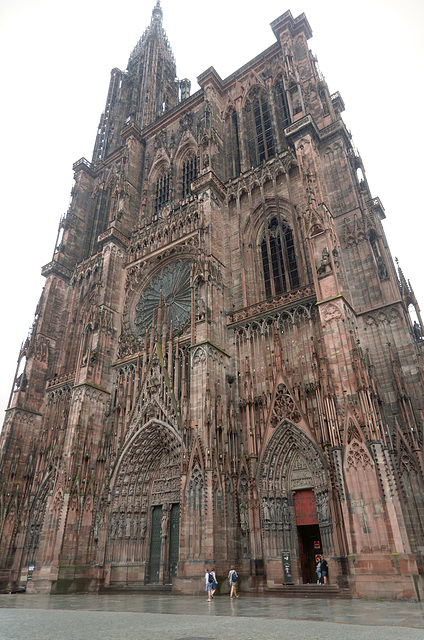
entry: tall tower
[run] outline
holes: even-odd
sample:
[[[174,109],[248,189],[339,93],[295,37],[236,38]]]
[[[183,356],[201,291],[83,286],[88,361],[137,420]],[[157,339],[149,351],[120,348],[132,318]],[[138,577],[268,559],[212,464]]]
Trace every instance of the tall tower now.
[[[150,24],[132,52],[125,73],[116,68],[111,71],[111,78],[104,112],[100,121],[92,161],[96,162],[105,158],[114,150],[121,145],[121,131],[125,124],[133,122],[142,128],[155,121],[164,113],[178,104],[179,84],[176,75],[176,64],[166,34],[162,26],[163,14],[159,0],[153,10]]]
[[[381,201],[370,193],[363,165],[341,117],[344,107],[340,94],[330,92],[307,45],[312,33],[307,17],[286,12],[272,23],[274,44],[223,81],[212,66],[197,78],[201,89],[191,96],[188,80],[177,81],[175,63],[162,24],[162,9],[157,1],[150,24],[130,56],[126,72],[114,68],[91,162],[83,158],[74,163],[75,180],[70,207],[60,226],[52,260],[42,269],[46,280],[30,335],[24,345],[0,442],[0,589],[61,592],[169,583],[175,593],[197,593],[205,566],[213,562],[222,577],[234,561],[245,590],[279,589],[287,567],[295,584],[315,582],[315,556],[326,554],[333,590],[348,588],[355,597],[417,598],[423,595],[423,342],[420,312],[412,288],[393,263],[382,225],[385,215]],[[413,325],[408,312],[413,306],[419,318]]]

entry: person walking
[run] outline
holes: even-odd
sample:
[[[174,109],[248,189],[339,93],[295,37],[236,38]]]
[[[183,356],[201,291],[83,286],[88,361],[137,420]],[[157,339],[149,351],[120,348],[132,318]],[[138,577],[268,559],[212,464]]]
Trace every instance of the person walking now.
[[[324,585],[325,584],[327,584],[328,578],[328,564],[324,556],[322,556],[321,561],[321,573]]]
[[[206,590],[208,596],[207,601],[207,602],[211,602],[212,597],[212,585],[213,583],[212,574],[209,569],[209,567],[206,567],[205,580],[205,592]]]
[[[230,597],[231,599],[234,595],[237,599],[239,597],[236,592],[237,581],[238,577],[235,569],[232,565],[231,568],[229,572],[228,577],[230,589]]]
[[[321,585],[321,563],[319,558],[317,561],[316,567],[317,579],[317,584]]]
[[[213,566],[210,572],[210,576],[212,576],[212,580],[213,578],[211,585],[212,585],[211,592],[211,596],[213,599],[217,586],[217,580],[215,570]]]

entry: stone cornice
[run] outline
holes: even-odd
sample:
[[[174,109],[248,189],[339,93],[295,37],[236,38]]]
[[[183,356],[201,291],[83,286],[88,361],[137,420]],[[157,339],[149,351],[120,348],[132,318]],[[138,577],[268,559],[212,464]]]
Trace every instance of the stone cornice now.
[[[76,373],[74,370],[73,372],[60,375],[47,381],[46,386],[46,390],[50,390],[58,388],[67,385],[74,385],[74,382]]]
[[[312,135],[316,140],[320,140],[320,132],[318,128],[312,115],[308,114],[295,122],[284,129],[284,134],[287,139],[297,139],[303,136],[308,133]]]
[[[212,342],[208,340],[204,340],[202,341],[189,346],[191,350],[193,350],[199,347],[202,347],[207,346],[212,348],[218,351],[229,358],[231,357],[226,351]]]
[[[128,138],[133,137],[137,139],[140,143],[142,141],[143,137],[142,131],[138,125],[134,121],[130,121],[121,131],[121,137],[125,140]]]
[[[277,39],[278,39],[285,30],[288,29],[292,36],[296,35],[301,32],[304,32],[307,40],[312,37],[312,30],[304,12],[295,18],[294,19],[290,10],[289,10],[270,23],[270,25]]]
[[[99,244],[103,246],[105,244],[109,242],[113,242],[121,245],[126,250],[130,242],[128,237],[124,235],[124,234],[114,227],[109,227],[107,230],[98,236],[98,240]]]
[[[92,177],[96,176],[95,175],[95,172],[93,166],[86,158],[82,157],[74,163],[72,168],[76,173],[82,170]]]
[[[63,265],[58,262],[54,260],[49,263],[43,266],[41,272],[42,276],[47,277],[51,275],[55,275],[61,278],[66,281],[70,280],[72,276],[72,271]]]
[[[191,186],[192,192],[196,194],[201,191],[210,188],[215,192],[215,194],[223,200],[225,199],[226,192],[225,188],[223,184],[215,174],[213,171],[209,171],[198,176],[193,182]]]
[[[39,416],[43,416],[43,413],[40,412],[35,410],[30,409],[20,406],[11,406],[13,407],[9,407],[5,410],[7,413],[12,412],[21,412],[32,415]]]
[[[73,389],[77,389],[85,387],[97,390],[98,391],[108,395],[112,395],[110,391],[97,385],[93,383],[87,381],[82,383],[76,384],[73,388]]]

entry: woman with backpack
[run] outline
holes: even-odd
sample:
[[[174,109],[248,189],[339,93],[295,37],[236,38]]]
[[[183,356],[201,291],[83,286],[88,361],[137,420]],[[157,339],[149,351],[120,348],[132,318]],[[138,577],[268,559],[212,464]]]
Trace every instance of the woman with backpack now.
[[[217,580],[215,570],[213,566],[212,568],[209,575],[210,575],[209,580],[210,582],[212,578],[212,582],[211,585],[212,587],[211,592],[211,596],[213,599],[217,586]]]
[[[205,580],[205,590],[207,593],[207,597],[208,595],[207,601],[210,602],[211,600],[211,594],[212,584],[213,583],[209,582],[209,575],[210,575],[209,571],[209,567],[206,567]]]
[[[205,577],[205,581],[206,585],[205,589],[206,593],[207,591],[208,597],[207,601],[210,602],[213,597],[214,594],[217,586],[215,573],[212,568],[210,571],[208,567],[206,569]]]
[[[229,572],[228,577],[230,588],[230,598],[234,597],[233,596],[233,595],[237,598],[239,597],[236,592],[237,579],[238,577],[235,569],[232,565],[231,568]]]

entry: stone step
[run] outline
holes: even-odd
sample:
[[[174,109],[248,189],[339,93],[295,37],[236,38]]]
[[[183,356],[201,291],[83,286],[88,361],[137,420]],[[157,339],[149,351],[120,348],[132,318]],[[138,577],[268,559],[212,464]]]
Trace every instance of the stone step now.
[[[120,592],[124,591],[129,593],[132,592],[147,592],[156,593],[160,592],[167,593],[172,593],[172,585],[170,584],[165,585],[155,584],[141,584],[133,583],[129,584],[123,583],[113,583],[110,585],[100,590],[104,593],[111,592]]]
[[[264,593],[271,595],[278,595],[287,598],[308,598],[331,599],[351,599],[350,589],[340,588],[336,585],[327,585],[307,584],[305,585],[284,585],[266,588]]]

